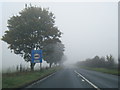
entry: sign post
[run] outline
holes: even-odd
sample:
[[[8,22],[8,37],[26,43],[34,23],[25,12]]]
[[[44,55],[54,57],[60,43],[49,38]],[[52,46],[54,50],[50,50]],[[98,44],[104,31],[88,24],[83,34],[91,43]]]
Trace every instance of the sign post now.
[[[31,54],[32,58],[32,63],[40,63],[40,71],[42,66],[42,64],[41,66],[42,62],[42,50],[32,50]]]
[[[40,70],[42,70],[42,63],[40,63]]]

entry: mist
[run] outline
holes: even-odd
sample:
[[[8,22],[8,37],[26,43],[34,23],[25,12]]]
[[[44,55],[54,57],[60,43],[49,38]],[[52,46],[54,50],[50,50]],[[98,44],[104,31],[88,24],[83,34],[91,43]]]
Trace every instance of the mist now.
[[[109,54],[112,54],[116,61],[117,63],[118,57],[118,6],[117,2],[69,2],[59,2],[54,3],[46,2],[37,3],[33,2],[31,3],[34,7],[34,5],[39,6],[46,8],[50,7],[49,8],[49,11],[53,12],[56,18],[55,21],[56,21],[56,25],[60,30],[63,34],[61,39],[63,44],[65,45],[65,51],[64,53],[66,57],[65,64],[65,65],[69,65],[86,59],[87,58],[92,58],[97,55],[101,57],[101,56],[105,56]],[[16,3],[12,2],[10,3],[2,3],[2,12],[0,12],[2,16],[2,33],[1,38],[4,34],[4,33],[7,29],[7,20],[12,16],[17,14],[23,9],[24,9],[26,3]],[[28,66],[29,66],[29,63],[25,62],[20,56],[10,52],[11,51],[7,48],[8,46],[5,42],[1,41],[2,45],[2,68],[5,69],[21,64]],[[44,60],[43,66],[48,66],[48,65]]]

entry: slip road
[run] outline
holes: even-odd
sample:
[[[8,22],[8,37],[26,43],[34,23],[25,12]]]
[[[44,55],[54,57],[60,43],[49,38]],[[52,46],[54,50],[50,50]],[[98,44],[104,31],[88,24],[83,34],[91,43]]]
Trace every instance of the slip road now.
[[[65,67],[65,68],[47,77],[32,84],[26,87],[27,88],[94,88],[96,90],[102,90],[99,88],[118,88],[118,76],[107,74],[99,72],[87,70],[75,67]]]

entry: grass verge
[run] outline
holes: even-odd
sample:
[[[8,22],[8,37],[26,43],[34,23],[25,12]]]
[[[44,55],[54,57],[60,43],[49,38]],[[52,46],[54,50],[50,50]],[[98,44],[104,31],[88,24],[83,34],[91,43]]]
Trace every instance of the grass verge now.
[[[44,69],[40,71],[36,71],[22,72],[10,73],[6,74],[2,74],[2,88],[19,88],[31,83],[39,79],[41,79],[53,73],[59,69],[59,67],[53,67],[55,68],[50,68],[46,70],[47,69]]]
[[[116,69],[112,69],[100,68],[94,68],[83,66],[79,66],[82,68],[95,71],[106,73],[115,75],[119,75],[120,77],[120,71],[119,71]]]

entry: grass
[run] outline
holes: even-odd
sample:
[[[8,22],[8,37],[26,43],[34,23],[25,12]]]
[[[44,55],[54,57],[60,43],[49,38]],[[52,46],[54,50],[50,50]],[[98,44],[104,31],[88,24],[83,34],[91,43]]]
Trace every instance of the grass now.
[[[95,71],[106,73],[116,75],[120,75],[120,71],[116,70],[118,69],[113,69],[101,68],[94,68],[83,66],[80,67],[82,68]]]
[[[45,70],[40,71],[36,71],[22,72],[11,73],[7,74],[3,74],[2,77],[2,88],[18,88],[31,83],[34,81],[39,80],[37,79],[41,79],[51,74],[57,70],[58,70],[58,66],[57,68],[52,68]]]

